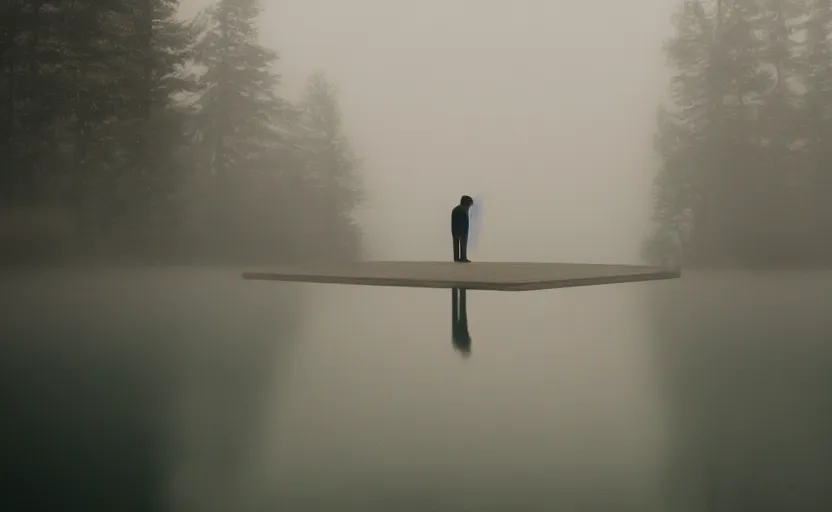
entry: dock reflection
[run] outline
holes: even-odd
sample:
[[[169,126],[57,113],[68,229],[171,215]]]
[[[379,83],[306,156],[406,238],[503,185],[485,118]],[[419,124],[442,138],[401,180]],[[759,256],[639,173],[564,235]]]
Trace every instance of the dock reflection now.
[[[452,338],[454,348],[458,351],[465,357],[471,356],[471,338],[468,327],[467,312],[466,289],[453,288],[452,291]]]

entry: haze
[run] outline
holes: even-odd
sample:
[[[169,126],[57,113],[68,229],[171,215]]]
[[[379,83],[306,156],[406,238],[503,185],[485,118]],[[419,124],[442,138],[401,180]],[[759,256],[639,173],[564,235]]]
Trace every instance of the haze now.
[[[253,0],[224,1],[221,9],[189,26],[170,23],[174,1],[51,2],[0,2],[0,16],[0,304],[0,401],[4,410],[0,511],[463,511],[831,511],[832,495],[829,391],[832,387],[832,202],[832,116],[832,3],[748,1],[356,0],[263,0],[260,42],[279,53],[280,98],[272,98],[271,53],[241,42],[248,36]],[[489,268],[487,261],[635,263],[682,267],[682,279],[518,293],[268,282],[241,279],[240,273],[264,266],[329,264],[358,259],[441,260],[458,275]],[[450,210],[466,193],[482,204],[480,229],[468,250],[474,265],[451,264]],[[210,0],[182,0],[181,19],[192,19]],[[209,72],[199,78],[177,71],[189,60]],[[343,134],[364,166],[356,170]],[[361,230],[349,219],[357,203]],[[192,109],[177,103],[190,92]]]
[[[661,47],[669,33],[673,2],[602,0],[590,3],[537,0],[424,0],[419,2],[380,0],[264,0],[261,41],[280,52],[285,96],[296,98],[308,73],[323,69],[339,86],[346,131],[357,153],[364,159],[364,177],[368,201],[360,215],[366,233],[369,259],[446,259],[449,245],[448,214],[462,192],[482,200],[484,220],[472,257],[480,260],[636,262],[650,214],[650,186],[655,167],[652,144],[656,108],[667,87],[667,72]],[[182,15],[188,18],[210,3],[206,0],[182,0]]]

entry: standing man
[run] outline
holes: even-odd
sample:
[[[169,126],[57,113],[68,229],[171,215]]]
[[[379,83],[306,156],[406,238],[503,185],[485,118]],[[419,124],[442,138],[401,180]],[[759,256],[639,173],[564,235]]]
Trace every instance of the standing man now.
[[[470,208],[474,203],[473,199],[469,196],[463,195],[460,200],[460,204],[453,208],[451,219],[452,234],[453,240],[454,261],[466,263],[471,262],[467,258],[467,243],[469,227],[469,221],[468,212]]]

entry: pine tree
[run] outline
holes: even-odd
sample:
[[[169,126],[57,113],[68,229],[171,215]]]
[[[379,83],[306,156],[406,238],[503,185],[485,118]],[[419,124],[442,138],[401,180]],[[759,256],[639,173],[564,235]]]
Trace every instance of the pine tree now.
[[[256,24],[260,11],[255,0],[221,0],[200,16],[197,25],[201,32],[194,49],[194,62],[205,69],[200,79],[201,91],[195,120],[196,149],[201,183],[202,201],[208,209],[197,214],[203,221],[201,229],[209,239],[212,232],[223,237],[222,246],[249,253],[260,252],[256,247],[276,247],[282,234],[273,227],[274,217],[287,213],[281,209],[280,197],[287,194],[281,188],[279,179],[287,142],[285,134],[293,112],[290,105],[276,94],[279,78],[273,69],[278,55],[258,43]]]
[[[39,182],[49,170],[49,159],[55,156],[57,146],[49,129],[50,125],[66,111],[69,96],[65,94],[67,81],[63,71],[63,60],[66,54],[66,27],[59,22],[66,18],[67,8],[55,0],[37,0],[29,2],[18,0],[5,0],[0,6],[0,103],[0,157],[3,163],[0,197],[5,207],[30,207],[39,193]]]
[[[312,206],[311,217],[317,217],[318,239],[325,243],[320,254],[334,257],[357,257],[360,253],[355,234],[357,227],[352,216],[361,199],[356,172],[360,164],[353,152],[343,130],[341,113],[336,88],[320,71],[309,77],[301,107],[301,125],[304,135],[307,188],[314,193],[317,200],[307,202],[308,207]]]
[[[110,97],[105,93],[111,89],[104,71],[110,63],[107,57],[114,32],[110,20],[118,2],[63,2],[56,0],[38,0],[31,2],[7,2],[5,7],[11,8],[9,24],[3,31],[5,52],[3,56],[6,80],[2,85],[7,117],[4,132],[5,162],[8,166],[5,205],[16,203],[17,207],[29,211],[44,199],[66,208],[66,212],[79,216],[82,212],[83,198],[97,181],[89,178],[98,166],[85,159],[94,145],[92,127],[112,114]]]
[[[807,248],[817,261],[832,261],[832,245],[828,235],[832,230],[832,204],[829,200],[829,193],[832,189],[832,96],[832,52],[830,48],[830,36],[832,32],[832,0],[810,0],[807,4],[805,22],[801,28],[805,30],[805,42],[797,60],[802,86],[806,90],[800,110],[801,122],[798,132],[807,185],[810,189],[802,209],[804,222],[811,227],[806,234],[810,241]]]
[[[694,239],[695,221],[705,197],[703,174],[713,165],[713,155],[707,150],[718,107],[714,97],[720,85],[715,81],[719,74],[713,63],[713,39],[716,28],[715,20],[699,0],[685,0],[676,18],[677,36],[666,44],[666,50],[671,66],[677,71],[671,80],[670,101],[659,109],[656,145],[661,161],[655,184],[654,218],[657,228],[645,247],[645,257],[654,262],[680,259],[684,251]]]
[[[183,68],[189,53],[191,33],[187,25],[175,19],[179,0],[125,0],[123,24],[124,44],[119,48],[126,62],[122,74],[123,105],[120,110],[116,138],[124,154],[121,171],[123,195],[118,198],[118,207],[123,211],[124,243],[133,255],[149,248],[157,252],[161,246],[171,247],[179,227],[176,194],[183,179],[184,164],[178,156],[185,146],[184,133],[187,110],[178,104],[175,98],[183,93],[195,91],[195,84],[184,75]]]
[[[277,95],[276,53],[258,44],[256,26],[259,10],[255,0],[220,0],[192,24],[179,23],[175,17],[179,0],[3,0],[0,7],[0,258],[17,257],[30,261],[33,255],[71,256],[72,249],[83,249],[74,256],[105,256],[138,260],[182,258],[186,248],[206,262],[220,257],[237,262],[255,259],[264,262],[307,257],[317,252],[355,250],[358,230],[346,219],[356,196],[341,185],[324,189],[305,169],[317,166],[318,137],[343,143],[339,117],[329,117],[338,135],[321,135],[312,119]],[[324,222],[311,216],[311,203],[333,208],[322,238],[335,243],[312,248],[309,235]],[[62,220],[60,239],[31,228],[31,219]],[[336,163],[341,181],[353,170],[347,147]],[[334,95],[326,108],[337,114]],[[184,69],[195,66],[202,73],[186,74]]]
[[[677,35],[668,43],[668,52],[675,70],[670,104],[660,114],[657,141],[662,164],[656,181],[655,215],[658,228],[647,243],[647,252],[655,261],[668,252],[674,234],[679,240],[677,247],[687,262],[705,264],[732,264],[787,257],[779,249],[786,242],[785,232],[794,234],[796,221],[789,216],[798,196],[789,196],[789,188],[797,178],[786,172],[798,162],[794,151],[796,96],[790,85],[795,75],[790,57],[794,44],[791,25],[799,13],[798,5],[792,0],[723,0],[714,2],[686,0],[677,21]]]
[[[754,115],[754,123],[745,130],[751,132],[758,156],[753,171],[741,178],[748,184],[750,206],[744,231],[744,260],[767,264],[787,260],[794,260],[802,250],[800,206],[805,198],[803,190],[807,183],[801,169],[800,155],[795,151],[797,116],[798,93],[794,88],[796,74],[793,56],[796,46],[793,35],[796,19],[802,14],[799,3],[792,0],[767,0],[760,3],[756,25],[759,42],[757,54],[758,66],[769,71],[760,73],[760,82],[754,96],[749,99]]]

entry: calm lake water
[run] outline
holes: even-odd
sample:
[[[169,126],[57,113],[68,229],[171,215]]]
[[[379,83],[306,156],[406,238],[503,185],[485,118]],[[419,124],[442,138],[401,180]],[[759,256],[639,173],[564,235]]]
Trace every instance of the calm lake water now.
[[[454,343],[451,291],[246,282],[235,271],[167,269],[123,272],[44,273],[3,277],[0,364],[2,412],[2,511],[499,511],[832,511],[832,273],[686,274],[682,280],[519,293],[467,292],[468,347],[459,324]]]

